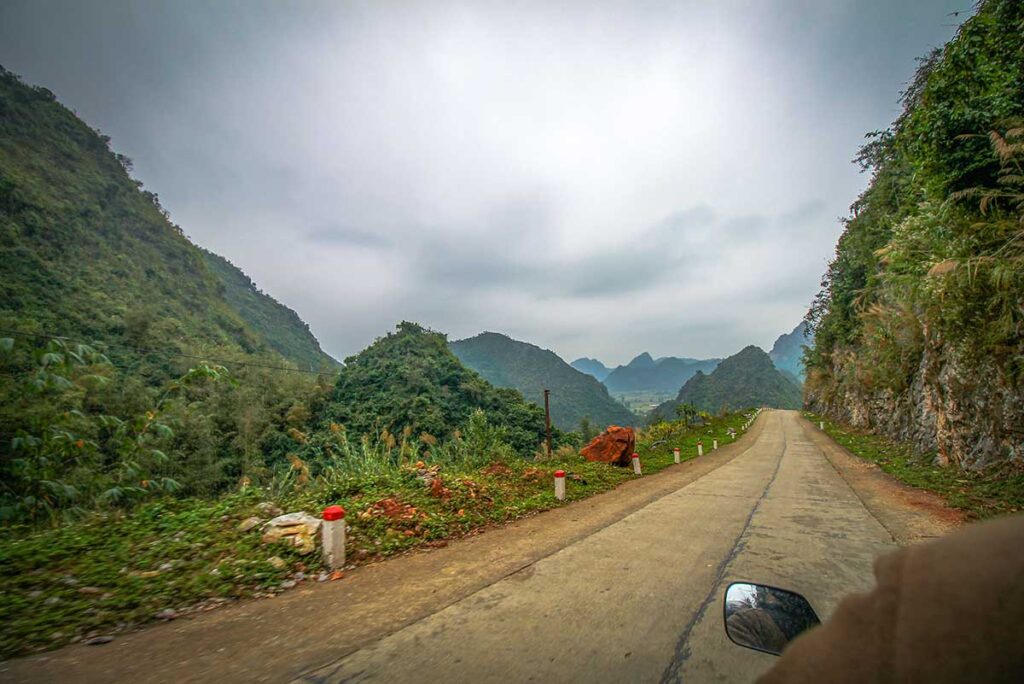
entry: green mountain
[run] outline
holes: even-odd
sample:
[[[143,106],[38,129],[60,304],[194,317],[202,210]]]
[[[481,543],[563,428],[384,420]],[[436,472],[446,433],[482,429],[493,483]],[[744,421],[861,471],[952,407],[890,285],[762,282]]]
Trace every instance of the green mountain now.
[[[379,339],[357,355],[346,359],[324,414],[326,420],[343,425],[348,431],[360,434],[377,434],[386,429],[395,435],[408,428],[414,434],[426,433],[438,439],[448,438],[457,430],[464,427],[474,409],[483,409],[491,423],[506,429],[508,442],[521,454],[530,455],[545,438],[545,421],[543,409],[525,401],[520,393],[513,389],[496,388],[461,363],[449,347],[445,335],[425,329],[414,323],[402,322],[395,331]]]
[[[597,359],[582,357],[568,364],[579,371],[595,378],[599,381],[603,381],[612,370],[607,367]]]
[[[803,359],[804,347],[814,347],[813,335],[807,336],[807,322],[801,322],[792,332],[779,336],[776,340],[769,354],[775,367],[795,378],[802,384],[805,374]]]
[[[799,408],[803,402],[800,387],[776,369],[768,355],[757,346],[749,346],[738,353],[722,361],[709,376],[699,371],[681,388],[675,400],[664,402],[651,413],[650,422],[674,418],[676,405],[688,403],[703,411],[715,413],[725,409],[737,409],[759,406],[766,406],[778,408]]]
[[[280,355],[305,367],[329,361],[296,314],[258,291],[239,270],[194,246],[170,220],[155,195],[129,176],[131,161],[110,149],[110,140],[82,122],[46,89],[28,86],[0,67],[0,259],[5,267],[0,283],[0,327],[43,335],[54,334],[133,347],[157,348],[170,354],[183,353],[235,358],[257,354],[281,362]],[[174,364],[166,358],[147,358],[145,365],[175,373]],[[139,361],[134,352],[121,350],[119,360]]]
[[[673,357],[664,357],[654,360],[649,353],[644,352],[626,365],[617,367],[602,381],[611,392],[642,392],[663,393],[664,397],[676,392],[681,386],[698,372],[711,372],[719,364],[719,359],[698,360]]]
[[[340,364],[332,357],[325,353],[305,322],[291,309],[256,287],[255,283],[242,271],[225,258],[200,247],[208,269],[223,283],[222,293],[225,299],[251,328],[265,339],[273,349],[302,368],[313,370],[337,368]]]
[[[518,390],[530,401],[543,407],[543,389],[551,389],[550,404],[553,423],[563,430],[571,431],[579,429],[582,419],[587,418],[596,427],[602,429],[608,425],[632,426],[638,420],[631,412],[610,397],[607,390],[598,380],[575,369],[551,351],[495,333],[486,332],[471,338],[450,343],[451,349],[462,362],[498,387],[510,387]]]

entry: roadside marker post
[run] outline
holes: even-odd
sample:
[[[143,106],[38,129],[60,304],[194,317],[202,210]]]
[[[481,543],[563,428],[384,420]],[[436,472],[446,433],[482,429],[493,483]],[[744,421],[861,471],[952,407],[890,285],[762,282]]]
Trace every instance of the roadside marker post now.
[[[637,452],[632,455],[632,462],[634,473],[638,476],[642,475],[641,466],[639,456]]]
[[[674,461],[677,465],[681,462],[680,455],[680,449],[678,448],[674,448],[673,451],[674,457]]]
[[[823,431],[824,429],[824,423],[823,421],[819,421],[819,429]]]
[[[698,457],[703,456],[703,445],[702,441],[698,441],[697,444],[697,451]]]
[[[326,564],[331,570],[338,570],[344,567],[345,561],[345,510],[340,506],[334,505],[324,508],[322,515],[323,522],[321,527],[322,537],[323,558]]]
[[[713,438],[713,446],[712,450],[717,450],[718,448],[718,441],[716,437],[714,440]]]
[[[555,498],[560,501],[564,501],[565,497],[565,472],[562,470],[557,470],[554,474],[554,486]]]

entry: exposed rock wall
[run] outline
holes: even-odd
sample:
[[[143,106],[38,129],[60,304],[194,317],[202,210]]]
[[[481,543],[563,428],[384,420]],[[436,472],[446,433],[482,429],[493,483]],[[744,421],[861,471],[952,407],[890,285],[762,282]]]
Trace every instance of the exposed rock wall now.
[[[808,408],[845,423],[914,444],[921,452],[935,452],[937,465],[957,464],[965,468],[982,468],[998,462],[1009,461],[1024,465],[1024,388],[1009,379],[1002,366],[991,358],[968,362],[963,354],[934,341],[925,345],[918,364],[905,389],[873,388],[858,379],[858,355],[849,349],[831,355],[831,367],[828,373],[813,372],[805,387],[805,403]]]

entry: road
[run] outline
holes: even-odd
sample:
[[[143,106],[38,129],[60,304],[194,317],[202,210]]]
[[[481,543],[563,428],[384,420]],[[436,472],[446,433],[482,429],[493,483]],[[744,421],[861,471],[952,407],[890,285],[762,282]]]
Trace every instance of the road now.
[[[312,586],[287,598],[256,602],[132,635],[105,651],[80,647],[11,663],[0,669],[0,680],[152,681],[457,682],[539,681],[686,682],[749,681],[772,664],[774,658],[729,643],[721,625],[722,594],[729,581],[750,580],[798,590],[826,619],[843,595],[871,587],[873,559],[901,544],[941,534],[957,523],[956,516],[927,495],[895,485],[882,474],[847,455],[795,412],[766,411],[739,442],[655,476],[646,477],[613,491],[429,553],[417,554],[357,570],[338,586]]]

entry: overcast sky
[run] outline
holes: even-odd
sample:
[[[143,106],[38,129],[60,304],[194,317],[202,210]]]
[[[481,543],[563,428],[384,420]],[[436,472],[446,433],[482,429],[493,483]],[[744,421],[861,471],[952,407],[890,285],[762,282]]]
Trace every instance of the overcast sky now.
[[[586,354],[613,366],[637,355],[726,356],[751,343],[766,347],[801,321],[840,233],[839,220],[868,180],[850,163],[866,132],[884,127],[898,114],[898,96],[915,69],[915,59],[949,39],[972,0],[689,0],[681,2],[214,2],[66,2],[3,0],[0,4],[0,62],[30,83],[47,87],[135,162],[135,172],[192,240],[229,258],[266,291],[301,314],[328,352],[342,359],[407,318],[459,338],[490,329],[552,349],[568,360]]]

